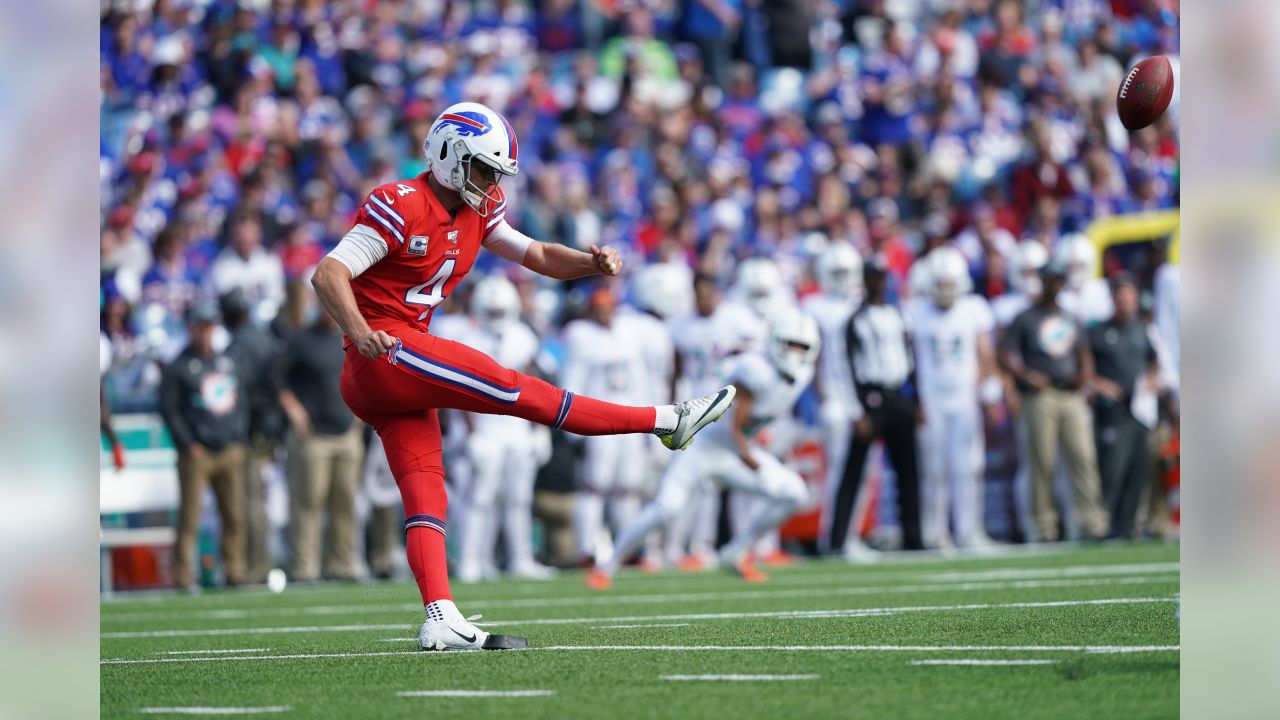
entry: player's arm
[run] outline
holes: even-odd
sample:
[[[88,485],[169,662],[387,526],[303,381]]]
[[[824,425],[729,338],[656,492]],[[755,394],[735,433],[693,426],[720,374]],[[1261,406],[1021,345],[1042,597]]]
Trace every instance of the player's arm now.
[[[737,451],[744,464],[754,471],[759,469],[759,464],[752,456],[750,443],[746,434],[746,430],[750,422],[754,398],[750,390],[742,383],[734,383],[737,391],[733,406],[733,414],[731,426],[731,436]]]
[[[617,251],[610,247],[592,245],[588,253],[560,244],[537,241],[525,235],[509,225],[504,219],[505,203],[489,222],[482,244],[488,250],[504,258],[517,263],[536,273],[559,280],[568,280],[595,274],[616,275],[622,270],[622,261]]]
[[[359,352],[366,357],[376,357],[387,352],[394,346],[395,340],[385,332],[372,330],[359,311],[351,286],[352,272],[346,265],[330,256],[325,256],[317,266],[312,278],[312,284],[324,310],[330,314],[345,334],[356,345]]]

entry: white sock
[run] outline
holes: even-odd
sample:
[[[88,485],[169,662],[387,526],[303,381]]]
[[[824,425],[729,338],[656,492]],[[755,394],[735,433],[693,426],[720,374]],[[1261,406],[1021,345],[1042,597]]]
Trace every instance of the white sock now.
[[[674,405],[655,406],[655,428],[652,432],[657,435],[669,435],[675,431],[679,422],[679,418]]]

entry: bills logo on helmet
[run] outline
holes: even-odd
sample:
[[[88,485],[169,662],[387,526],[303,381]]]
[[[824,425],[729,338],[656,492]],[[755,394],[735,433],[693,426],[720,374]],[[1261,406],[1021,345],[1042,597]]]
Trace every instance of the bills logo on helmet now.
[[[440,132],[443,128],[451,126],[457,128],[456,132],[462,136],[477,136],[486,134],[491,129],[491,125],[483,114],[471,111],[464,111],[456,113],[447,113],[441,116],[436,132]]]

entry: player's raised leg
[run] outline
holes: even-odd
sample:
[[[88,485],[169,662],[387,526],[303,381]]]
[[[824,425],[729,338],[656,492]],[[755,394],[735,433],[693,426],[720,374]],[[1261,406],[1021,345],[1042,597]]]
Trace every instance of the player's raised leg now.
[[[362,393],[379,393],[382,404],[393,410],[406,412],[426,408],[454,408],[475,412],[510,415],[580,435],[602,435],[636,433],[655,433],[669,449],[685,449],[700,430],[719,419],[733,402],[736,390],[729,385],[712,394],[673,405],[653,406],[629,406],[610,403],[564,390],[537,378],[499,365],[490,357],[470,347],[411,329],[402,333],[385,357],[368,358],[349,348],[347,364],[352,366],[351,377],[359,376]]]

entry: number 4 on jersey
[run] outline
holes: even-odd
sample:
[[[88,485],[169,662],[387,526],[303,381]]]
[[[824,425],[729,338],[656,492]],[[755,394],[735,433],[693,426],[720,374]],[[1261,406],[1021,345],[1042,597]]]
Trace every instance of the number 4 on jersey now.
[[[438,270],[428,281],[409,289],[406,293],[405,302],[409,304],[426,306],[417,319],[422,320],[430,313],[432,309],[444,300],[444,285],[451,275],[456,264],[455,259],[450,258],[444,261]]]

